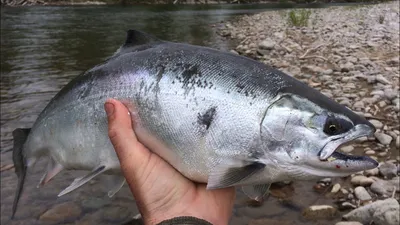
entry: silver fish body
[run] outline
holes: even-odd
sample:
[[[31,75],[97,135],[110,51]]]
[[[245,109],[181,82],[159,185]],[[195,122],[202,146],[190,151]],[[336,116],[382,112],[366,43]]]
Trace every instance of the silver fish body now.
[[[259,186],[277,181],[311,179],[327,176],[344,176],[353,172],[376,167],[376,162],[366,157],[347,156],[334,151],[340,145],[357,137],[373,134],[374,128],[368,121],[301,82],[281,72],[252,59],[204,47],[162,41],[150,35],[131,30],[125,43],[114,56],[74,79],[57,94],[39,116],[22,146],[15,143],[14,158],[22,166],[31,167],[38,158],[45,156],[50,160],[48,171],[40,183],[45,183],[63,169],[90,170],[89,176],[77,179],[59,195],[70,192],[100,173],[120,174],[119,162],[108,136],[106,115],[103,106],[107,98],[114,98],[124,102],[135,119],[135,132],[140,142],[167,161],[186,177],[194,181],[206,183],[210,189],[231,186],[252,185],[256,187],[248,192],[260,192]],[[19,172],[21,184],[16,196],[22,189],[24,172]],[[332,124],[326,125],[329,118],[333,118]]]

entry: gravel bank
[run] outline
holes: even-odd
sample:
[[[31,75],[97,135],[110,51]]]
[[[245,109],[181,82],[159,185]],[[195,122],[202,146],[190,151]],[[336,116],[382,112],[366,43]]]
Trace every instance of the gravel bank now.
[[[226,22],[218,34],[233,39],[238,43],[233,52],[250,57],[279,69],[321,91],[321,92],[369,119],[377,129],[373,138],[361,138],[350,145],[342,147],[343,152],[369,155],[381,162],[379,168],[353,175],[343,179],[324,179],[316,183],[313,190],[333,199],[333,206],[319,205],[311,206],[302,212],[305,219],[316,220],[323,218],[340,216],[337,211],[344,213],[343,219],[354,221],[347,223],[342,222],[338,224],[399,224],[399,160],[400,137],[399,114],[400,110],[399,79],[399,1],[374,5],[356,6],[338,6],[320,9],[309,9],[308,26],[292,26],[288,17],[291,10],[270,11],[250,16],[244,16],[233,22]]]

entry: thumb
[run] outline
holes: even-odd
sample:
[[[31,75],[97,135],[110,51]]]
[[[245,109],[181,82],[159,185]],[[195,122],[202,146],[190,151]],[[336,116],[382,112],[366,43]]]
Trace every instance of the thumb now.
[[[151,154],[149,150],[144,147],[137,139],[135,134],[133,130],[131,117],[128,110],[126,106],[119,101],[112,99],[108,99],[104,105],[105,110],[107,115],[108,123],[108,135],[113,145],[119,159],[123,173],[128,175],[136,180],[138,176],[142,173],[141,169],[148,160]]]

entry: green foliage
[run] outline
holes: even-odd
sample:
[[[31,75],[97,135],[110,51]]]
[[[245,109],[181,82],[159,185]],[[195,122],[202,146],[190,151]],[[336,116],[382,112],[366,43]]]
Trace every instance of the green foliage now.
[[[299,27],[303,26],[307,26],[311,13],[311,11],[310,10],[302,9],[292,9],[294,10],[290,10],[288,14],[288,22],[290,25]]]

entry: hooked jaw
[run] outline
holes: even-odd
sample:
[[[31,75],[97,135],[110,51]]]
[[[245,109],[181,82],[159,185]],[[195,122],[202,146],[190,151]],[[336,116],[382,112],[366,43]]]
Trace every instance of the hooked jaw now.
[[[336,171],[338,173],[352,173],[360,171],[374,168],[378,166],[378,162],[369,157],[365,156],[358,156],[348,155],[335,151],[342,145],[348,143],[360,137],[369,136],[373,135],[375,133],[375,129],[373,125],[367,124],[358,124],[348,133],[344,136],[333,140],[327,143],[324,147],[319,153],[319,157],[320,165],[327,169]]]

